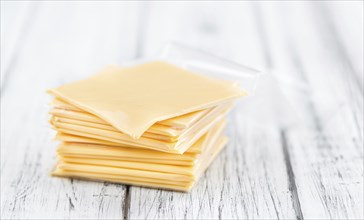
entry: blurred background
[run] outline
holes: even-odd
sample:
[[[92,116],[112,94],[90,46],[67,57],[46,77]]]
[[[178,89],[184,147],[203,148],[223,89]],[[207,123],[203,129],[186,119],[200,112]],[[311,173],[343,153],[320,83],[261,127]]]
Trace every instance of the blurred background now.
[[[319,59],[325,64],[334,63],[348,63],[359,82],[363,68],[363,1],[297,1],[292,2],[280,1],[265,2],[235,1],[170,2],[166,1],[105,1],[1,1],[1,23],[2,75],[7,75],[7,69],[14,64],[14,59],[20,60],[24,57],[32,58],[33,65],[41,68],[47,66],[57,66],[51,74],[61,73],[68,74],[87,72],[99,68],[108,63],[115,63],[140,57],[155,55],[166,42],[175,41],[206,50],[223,57],[254,67],[271,67],[289,69],[291,59],[283,60],[284,55],[294,53],[298,56],[309,57]]]
[[[171,2],[163,1],[1,1],[1,76],[2,86],[9,87],[12,83],[30,80],[35,81],[44,89],[49,88],[49,78],[62,83],[84,77],[110,63],[120,63],[138,58],[156,56],[167,42],[175,42],[206,51],[232,61],[258,69],[272,71],[280,82],[299,93],[309,93],[310,101],[318,102],[324,115],[348,101],[337,88],[347,89],[356,88],[363,93],[363,1],[274,1],[270,2],[238,1],[198,1],[194,2],[184,1]],[[326,99],[331,95],[340,96],[334,100]],[[347,84],[349,88],[341,88]]]
[[[304,124],[312,128],[318,127],[308,108],[314,108],[315,113],[321,121],[323,128],[334,126],[333,119],[343,111],[354,112],[353,124],[357,134],[362,136],[363,128],[361,124],[363,104],[363,1],[227,1],[69,1],[1,1],[1,84],[3,94],[9,89],[21,99],[21,92],[38,94],[52,87],[88,76],[108,64],[119,64],[141,58],[152,58],[158,55],[166,44],[174,42],[211,53],[225,59],[260,70],[271,73],[275,80],[274,84],[284,93],[286,99],[269,98],[269,105],[262,108],[268,111],[273,107],[288,103]],[[275,110],[285,117],[285,107]],[[269,118],[280,116],[274,115]]]
[[[264,136],[254,131],[249,134],[260,140],[266,140],[267,145],[236,149],[240,140],[235,141],[224,154],[230,158],[217,160],[218,167],[228,167],[234,177],[243,174],[266,186],[269,179],[285,179],[284,173],[273,173],[286,167],[291,169],[287,175],[293,180],[292,174],[296,176],[297,189],[273,181],[273,188],[281,192],[290,192],[293,196],[277,197],[284,210],[290,210],[290,206],[284,206],[290,198],[300,197],[301,207],[295,206],[296,215],[311,218],[362,218],[363,170],[363,36],[363,1],[1,1],[1,133],[2,209],[5,217],[34,214],[33,198],[20,202],[12,199],[37,192],[51,200],[47,207],[60,218],[64,217],[62,210],[54,211],[56,201],[45,192],[51,189],[58,190],[55,183],[46,176],[54,160],[54,144],[50,139],[52,134],[47,124],[48,98],[45,93],[47,89],[88,76],[109,63],[121,64],[138,58],[152,57],[159,53],[166,43],[175,42],[214,54],[222,58],[271,73],[278,86],[311,135],[298,139],[285,133],[289,128],[284,127],[283,137],[289,136],[293,146],[283,142],[274,147],[277,134],[264,131]],[[229,202],[232,196],[264,200],[271,189],[266,189],[265,193],[246,192],[241,196],[232,191],[224,192],[221,201]],[[245,213],[235,215],[241,218],[250,216],[272,218],[248,207]],[[272,95],[269,106],[264,107],[267,111],[287,103]],[[236,168],[235,155],[250,159],[244,165],[244,172]],[[30,184],[39,186],[29,192],[19,190]],[[290,218],[289,211],[281,211],[277,217]],[[224,189],[222,184],[213,186],[216,193]],[[205,212],[214,217],[222,216],[212,210]],[[287,117],[286,112],[279,112],[274,117]],[[231,185],[240,185],[240,181],[231,178]],[[276,125],[274,132],[283,130],[281,125]],[[230,217],[228,209],[223,216]],[[140,215],[133,217],[142,219],[146,216]],[[243,138],[244,129],[238,137]]]

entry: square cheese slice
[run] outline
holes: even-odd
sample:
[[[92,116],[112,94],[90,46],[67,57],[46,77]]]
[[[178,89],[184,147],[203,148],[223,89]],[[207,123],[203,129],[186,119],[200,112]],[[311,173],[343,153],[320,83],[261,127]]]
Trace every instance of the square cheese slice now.
[[[73,177],[124,183],[128,184],[177,190],[188,191],[199,178],[203,172],[216,156],[226,143],[227,139],[222,133],[225,125],[224,120],[211,129],[201,138],[194,144],[195,148],[201,149],[201,153],[187,153],[180,155],[170,154],[152,150],[131,148],[127,147],[96,144],[65,142],[60,145],[57,151],[59,162],[52,174],[56,176],[68,176]]]
[[[200,75],[161,61],[156,61],[130,67],[109,66],[94,76],[87,79],[64,85],[48,91],[55,96],[55,97],[89,113],[93,114],[107,122],[121,132],[126,134],[136,139],[140,137],[150,127],[157,122],[169,119],[174,117],[219,105],[226,102],[247,94],[233,83],[219,80]]]

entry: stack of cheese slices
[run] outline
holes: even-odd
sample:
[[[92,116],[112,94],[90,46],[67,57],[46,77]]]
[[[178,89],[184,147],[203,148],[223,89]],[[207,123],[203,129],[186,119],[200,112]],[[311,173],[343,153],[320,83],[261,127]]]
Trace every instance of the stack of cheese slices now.
[[[52,103],[51,118],[50,123],[57,132],[55,140],[62,141],[57,150],[58,162],[52,175],[114,182],[135,185],[184,191],[188,191],[198,179],[203,172],[227,143],[227,137],[222,133],[226,124],[225,117],[232,107],[234,100],[246,94],[237,85],[232,82],[223,81],[200,75],[161,61],[156,61],[127,67],[109,66],[90,78],[58,87],[49,91],[54,97]]]

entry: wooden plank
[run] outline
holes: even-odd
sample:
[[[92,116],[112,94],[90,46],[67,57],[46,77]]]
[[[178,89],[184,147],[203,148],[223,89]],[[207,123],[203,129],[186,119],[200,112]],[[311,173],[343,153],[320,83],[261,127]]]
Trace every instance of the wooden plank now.
[[[364,63],[362,62],[364,59],[364,44],[363,40],[364,36],[364,15],[363,11],[364,5],[364,1],[350,1],[346,2],[342,1],[336,1],[332,2],[323,2],[316,7],[318,9],[317,14],[321,16],[328,33],[330,34],[337,45],[335,49],[342,60],[342,63],[348,66],[355,75],[354,76],[357,80],[359,85],[363,88],[364,78]]]
[[[235,112],[232,116],[228,134],[232,141],[216,160],[190,193],[179,193],[160,190],[151,190],[135,187],[131,188],[132,199],[129,214],[130,218],[167,219],[178,219],[182,218],[191,219],[208,219],[212,218],[231,219],[256,218],[295,218],[291,202],[291,196],[288,189],[286,178],[282,178],[286,173],[279,135],[277,132],[251,126],[242,119],[240,115]]]
[[[37,5],[39,8],[31,29],[21,47],[13,55],[17,58],[17,63],[8,73],[8,79],[2,91],[1,108],[1,130],[1,217],[5,219],[35,218],[84,219],[123,218],[125,187],[122,185],[82,181],[69,179],[52,178],[49,174],[55,163],[55,142],[51,140],[54,133],[48,125],[47,120],[48,103],[51,99],[45,93],[46,89],[86,76],[110,62],[118,62],[122,59],[130,59],[135,55],[137,14],[132,13],[138,10],[138,4],[119,2],[112,2],[105,4],[98,2],[43,2]]]
[[[235,219],[258,218],[272,219],[279,218],[291,219],[296,217],[289,187],[289,180],[286,168],[279,129],[257,125],[248,122],[237,108],[230,117],[228,134],[231,139],[227,147],[216,160],[201,179],[194,187],[190,193],[180,193],[161,190],[153,190],[137,187],[130,187],[130,207],[127,214],[130,219],[139,219],[143,218],[152,219]],[[238,3],[226,4],[215,2],[210,4],[198,3],[161,3],[150,5],[146,36],[145,49],[142,54],[149,54],[166,41],[172,40],[198,47],[240,62],[245,61],[248,65],[259,66],[265,65],[261,42],[255,23],[255,18],[249,3]]]
[[[363,219],[363,102],[362,85],[354,80],[362,78],[362,61],[357,58],[362,52],[359,45],[362,28],[352,19],[331,14],[329,10],[337,10],[337,5],[325,12],[327,3],[320,5],[298,2],[253,4],[245,2],[223,3],[147,2],[140,3],[120,2],[44,2],[32,5],[37,14],[29,17],[31,26],[23,23],[21,17],[10,33],[14,37],[5,53],[9,59],[3,66],[7,77],[1,95],[1,217],[5,219],[34,218],[122,218],[126,219],[153,218],[177,219],[184,218],[279,218],[292,219],[312,218]],[[279,69],[277,78],[291,84],[285,86],[293,105],[303,122],[299,130],[255,124],[248,120],[237,108],[230,116],[230,124],[227,132],[232,140],[189,194],[119,185],[66,179],[50,178],[49,173],[55,161],[55,143],[49,139],[54,134],[47,125],[48,97],[43,93],[47,89],[85,76],[108,63],[153,54],[166,42],[171,40],[185,43],[254,67],[266,66]],[[349,30],[354,39],[344,34]],[[363,15],[355,9],[355,14]]]
[[[1,86],[2,88],[8,76],[7,74],[16,63],[17,61],[15,54],[18,53],[23,44],[26,40],[27,35],[32,25],[32,21],[34,21],[34,17],[38,8],[36,4],[32,4],[29,2],[17,2],[1,1],[1,49],[2,53],[1,60]]]
[[[287,153],[290,157],[301,208],[304,218],[317,219],[363,219],[363,140],[362,136],[363,126],[363,96],[361,89],[351,76],[353,70],[347,66],[340,53],[338,38],[332,36],[333,32],[321,21],[325,19],[318,5],[307,2],[296,2],[288,4],[263,4],[264,19],[268,28],[266,32],[271,40],[273,60],[274,64],[289,73],[297,80],[307,86],[306,90],[294,92],[294,97],[296,109],[301,109],[300,114],[303,123],[301,128],[287,132]],[[280,14],[279,11],[286,11]]]
[[[165,2],[150,4],[146,4],[147,12],[145,13],[147,17],[145,27],[143,42],[144,48],[142,55],[147,56],[154,56],[166,42],[176,42],[183,43],[189,46],[202,49],[222,57],[226,57],[240,63],[258,68],[265,66],[264,55],[261,51],[262,48],[260,36],[257,36],[255,23],[243,19],[255,19],[250,10],[251,6],[246,2],[238,2],[227,4],[216,2],[205,3],[201,2],[188,3],[182,2],[175,2],[171,3]],[[243,10],[247,15],[238,12],[237,8]],[[233,33],[234,29],[238,33]]]

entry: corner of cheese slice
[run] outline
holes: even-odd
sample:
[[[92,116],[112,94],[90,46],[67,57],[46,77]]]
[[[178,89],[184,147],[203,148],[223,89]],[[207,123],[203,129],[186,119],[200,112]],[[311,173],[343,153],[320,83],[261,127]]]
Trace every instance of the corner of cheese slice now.
[[[113,65],[107,67],[97,74],[87,79],[68,84],[47,91],[57,98],[71,104],[104,120],[120,131],[134,138],[138,138],[151,126],[157,122],[192,112],[212,107],[237,98],[246,95],[240,88],[232,83],[215,79],[200,75],[161,61],[155,61],[129,67],[120,67]]]

